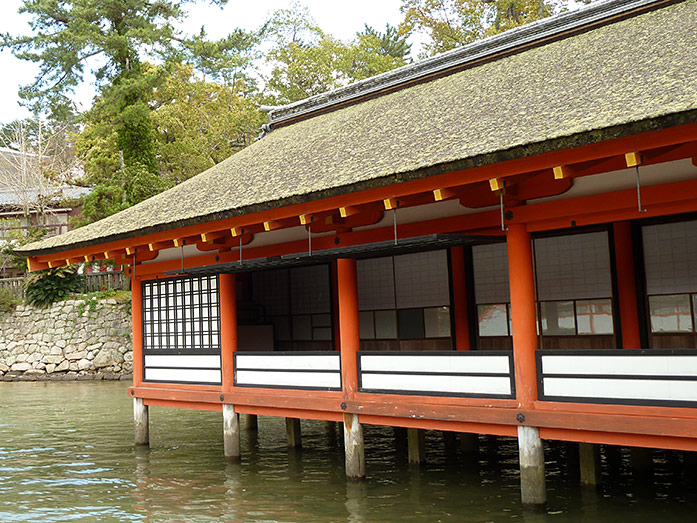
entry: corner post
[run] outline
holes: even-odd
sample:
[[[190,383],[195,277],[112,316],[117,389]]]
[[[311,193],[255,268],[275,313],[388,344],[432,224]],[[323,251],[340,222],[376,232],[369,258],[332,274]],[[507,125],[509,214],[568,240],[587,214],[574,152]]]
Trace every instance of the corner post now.
[[[222,396],[224,458],[229,461],[239,461],[241,456],[240,445],[240,434],[239,415],[235,410],[234,405],[229,403],[226,397],[232,390],[234,383],[234,354],[237,349],[237,336],[236,279],[234,274],[219,274],[219,283],[220,323]]]
[[[343,393],[345,399],[353,399],[357,393],[358,387],[357,355],[360,345],[356,259],[337,259],[337,289],[339,309],[340,343],[340,351]],[[344,413],[344,432],[346,476],[352,479],[359,479],[365,477],[365,465],[363,431],[358,416],[354,414]]]
[[[535,353],[538,346],[534,284],[534,276],[531,237],[525,225],[511,224],[506,234],[507,241],[509,273],[516,394],[520,409],[532,409],[537,397],[537,375]],[[519,454],[521,474],[521,496],[523,505],[543,505],[546,501],[544,455],[538,428],[520,425],[518,429]],[[521,423],[525,422],[521,412]]]
[[[452,299],[454,326],[455,350],[470,350],[470,332],[466,286],[465,263],[464,247],[460,246],[451,247],[450,255],[451,265]]]
[[[631,226],[629,221],[613,223],[613,228],[615,259],[618,296],[622,345],[622,349],[637,349],[642,348],[639,319],[633,244]]]
[[[143,337],[142,314],[142,294],[141,281],[139,277],[133,276],[131,283],[132,305],[133,353],[133,387],[137,388],[141,386],[144,378],[143,369]],[[148,406],[144,404],[143,399],[138,397],[133,397],[134,419],[134,437],[136,446],[149,446],[149,413]]]

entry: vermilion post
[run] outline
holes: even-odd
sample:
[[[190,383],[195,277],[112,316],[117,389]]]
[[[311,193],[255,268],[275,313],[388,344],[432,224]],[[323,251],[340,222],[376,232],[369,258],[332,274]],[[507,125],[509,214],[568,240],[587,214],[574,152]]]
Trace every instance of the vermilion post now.
[[[537,385],[535,352],[538,346],[538,341],[536,327],[536,315],[533,263],[530,234],[525,225],[510,225],[506,235],[507,241],[511,307],[513,344],[515,368],[516,395],[521,407],[530,408],[533,402],[537,400]]]
[[[141,385],[143,380],[143,343],[142,308],[142,299],[141,278],[134,276],[131,280],[132,308],[133,354],[133,384],[136,388]]]
[[[468,306],[466,292],[465,264],[464,247],[460,246],[456,246],[451,249],[451,273],[453,304],[452,302],[454,322],[456,350],[470,350],[469,320],[468,311]]]
[[[509,225],[507,241],[514,356],[515,368],[516,397],[522,409],[531,409],[537,398],[537,376],[535,354],[538,344],[536,325],[536,313],[533,260],[530,234],[524,225]],[[525,416],[517,418],[521,425],[517,426],[521,485],[521,498],[523,505],[542,506],[546,500],[544,453],[538,427],[523,425]]]
[[[355,259],[337,259],[337,290],[339,305],[340,340],[341,354],[342,380],[344,393],[347,398],[353,398],[357,391],[357,363],[356,356],[360,346],[358,301],[356,263]]]
[[[235,274],[219,274],[220,312],[220,331],[221,353],[222,385],[223,391],[229,391],[233,388],[234,366],[234,354],[237,350],[238,341],[236,295],[236,281]]]
[[[623,349],[636,349],[641,348],[641,344],[635,274],[634,255],[630,222],[625,221],[613,223],[618,296]]]

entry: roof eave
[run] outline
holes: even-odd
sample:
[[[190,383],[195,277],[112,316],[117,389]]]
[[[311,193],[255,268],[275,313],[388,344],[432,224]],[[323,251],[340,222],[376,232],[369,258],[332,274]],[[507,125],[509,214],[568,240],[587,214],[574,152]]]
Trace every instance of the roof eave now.
[[[432,77],[457,71],[485,60],[529,48],[555,38],[585,30],[618,18],[636,14],[682,0],[608,0],[590,4],[578,10],[543,19],[403,67],[283,106],[265,108],[268,114],[270,128],[288,124],[294,121],[384,92],[405,87],[416,82],[424,81]]]
[[[190,226],[269,210],[291,205],[314,201],[358,191],[382,187],[392,184],[478,167],[601,142],[651,131],[655,131],[689,123],[697,122],[697,109],[605,128],[587,131],[540,142],[525,144],[506,149],[421,168],[413,171],[393,173],[383,177],[290,197],[183,220],[166,223],[129,232],[47,249],[27,249],[31,244],[16,250],[21,254],[31,257],[84,248]]]

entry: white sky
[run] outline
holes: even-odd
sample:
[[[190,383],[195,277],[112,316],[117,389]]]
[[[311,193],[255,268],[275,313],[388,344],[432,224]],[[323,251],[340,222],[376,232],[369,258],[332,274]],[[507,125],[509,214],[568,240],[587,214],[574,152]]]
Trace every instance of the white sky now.
[[[384,29],[385,24],[397,25],[401,20],[400,6],[402,0],[352,0],[348,1],[324,0],[302,0],[302,4],[308,7],[319,26],[328,33],[342,40],[349,40],[367,24],[377,29]],[[190,33],[197,33],[202,25],[211,38],[222,37],[237,27],[257,30],[273,11],[288,7],[290,0],[229,0],[223,11],[204,2],[191,8],[183,30]],[[19,61],[6,50],[0,53],[0,69],[5,80],[0,81],[0,124],[29,116],[28,111],[20,106],[17,91],[19,86],[30,83],[39,69],[32,63]],[[13,35],[26,34],[30,31],[28,15],[20,16],[17,12],[22,0],[1,0],[0,5],[0,33],[8,32]],[[84,110],[89,107],[94,91],[90,84],[91,80],[87,79],[86,84],[77,90],[75,98]]]

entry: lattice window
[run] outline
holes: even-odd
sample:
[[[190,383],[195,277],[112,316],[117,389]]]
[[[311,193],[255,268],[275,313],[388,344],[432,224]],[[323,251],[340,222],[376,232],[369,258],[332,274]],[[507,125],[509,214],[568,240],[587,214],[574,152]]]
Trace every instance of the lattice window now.
[[[218,280],[218,276],[202,276],[165,279],[146,282],[142,284],[143,333],[143,353],[170,354],[220,354],[220,318]]]

